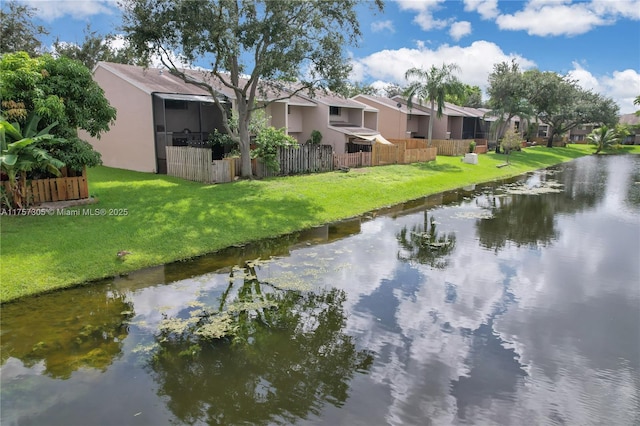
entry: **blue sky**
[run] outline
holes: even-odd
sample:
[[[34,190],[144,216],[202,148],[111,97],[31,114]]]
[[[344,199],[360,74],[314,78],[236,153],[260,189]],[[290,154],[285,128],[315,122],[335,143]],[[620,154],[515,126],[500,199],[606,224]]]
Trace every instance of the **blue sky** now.
[[[360,13],[363,37],[359,45],[348,48],[354,67],[351,79],[381,87],[389,83],[404,84],[403,73],[412,66],[425,67],[454,62],[460,66],[459,78],[465,82],[485,88],[494,63],[516,59],[523,69],[535,68],[570,75],[584,87],[615,99],[624,114],[635,111],[632,101],[640,92],[640,0],[599,0],[587,1],[553,0],[504,1],[494,0],[387,0],[384,13],[374,13],[368,5],[363,5]],[[39,10],[38,17],[51,33],[50,39],[57,37],[66,42],[81,42],[87,22],[100,33],[115,32],[120,24],[120,14],[116,1],[110,0],[24,0]]]

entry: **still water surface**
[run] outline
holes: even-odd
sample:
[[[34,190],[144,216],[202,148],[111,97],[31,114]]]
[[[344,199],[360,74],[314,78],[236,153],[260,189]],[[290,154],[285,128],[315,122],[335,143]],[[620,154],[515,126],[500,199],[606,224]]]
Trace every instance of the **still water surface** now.
[[[464,189],[410,202],[354,219],[283,238],[229,250],[189,262],[166,265],[96,284],[9,304],[1,308],[1,425],[321,424],[335,425],[566,424],[640,425],[640,156],[584,158],[507,182]],[[198,343],[191,330],[209,336],[228,336]]]

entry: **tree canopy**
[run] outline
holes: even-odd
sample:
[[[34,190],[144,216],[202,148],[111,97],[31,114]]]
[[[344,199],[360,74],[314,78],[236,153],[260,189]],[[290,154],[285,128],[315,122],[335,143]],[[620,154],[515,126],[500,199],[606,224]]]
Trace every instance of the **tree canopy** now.
[[[483,107],[482,94],[481,88],[478,86],[474,86],[467,84],[463,84],[463,91],[459,93],[455,94],[448,94],[445,98],[446,101],[460,106],[467,107],[478,108]]]
[[[487,89],[489,99],[488,104],[491,111],[486,115],[496,117],[495,126],[496,137],[499,141],[505,133],[511,120],[516,116],[526,119],[530,117],[532,112],[531,108],[527,99],[527,92],[524,78],[518,64],[514,61],[495,64],[493,70],[488,79],[489,85]],[[495,148],[499,150],[499,143]]]
[[[39,37],[43,35],[49,35],[48,30],[44,27],[33,23],[32,20],[37,9],[12,0],[3,2],[0,12],[0,54],[24,51],[33,56],[40,54],[42,50],[42,43]]]
[[[43,141],[39,146],[46,149],[72,169],[81,169],[83,165],[92,166],[100,163],[99,154],[94,151],[88,143],[79,139],[77,131],[81,128],[96,138],[108,129],[117,114],[105,97],[103,91],[93,79],[90,71],[79,62],[65,57],[55,58],[47,54],[32,59],[25,51],[11,54],[4,54],[0,59],[0,96],[2,100],[0,115],[24,125],[32,114],[36,114],[42,118],[39,122],[38,131],[56,122],[55,133],[60,138],[55,141]]]
[[[428,146],[431,146],[432,139],[433,117],[442,118],[446,95],[461,96],[464,90],[463,86],[454,74],[459,68],[456,64],[444,64],[439,68],[433,65],[427,70],[414,67],[406,71],[405,76],[407,80],[414,79],[405,90],[404,94],[407,98],[409,108],[411,108],[413,103],[413,98],[416,98],[421,105],[425,101],[430,103],[430,115],[428,131]]]
[[[585,90],[578,86],[576,81],[549,71],[529,70],[523,74],[527,91],[527,98],[534,111],[537,118],[551,127],[547,146],[551,147],[555,136],[560,136],[580,124],[590,124],[614,126],[618,119],[619,108],[612,99],[604,97],[594,92]]]
[[[208,90],[212,95],[222,114],[226,130],[239,145],[241,153],[242,177],[251,177],[251,169],[248,124],[253,111],[264,106],[264,92],[268,89],[279,93],[280,98],[287,98],[298,92],[324,88],[337,91],[346,79],[351,68],[344,49],[347,44],[356,44],[361,34],[359,20],[356,12],[357,0],[332,1],[319,0],[309,1],[225,0],[187,1],[158,0],[123,0],[124,32],[142,58],[149,60],[152,55],[157,55],[170,72],[188,82]],[[232,90],[239,120],[237,129],[231,129],[227,124],[227,112],[222,102],[217,98],[219,86]],[[180,62],[200,65],[207,69],[204,80],[196,82],[181,69]],[[382,0],[376,0],[376,6],[382,10]],[[285,85],[291,84],[293,90],[286,90]]]
[[[88,68],[92,70],[99,61],[137,65],[141,64],[141,61],[137,58],[136,53],[127,42],[123,40],[123,47],[114,47],[119,37],[113,34],[102,35],[92,29],[89,23],[84,30],[84,41],[80,44],[65,42],[57,38],[53,45],[54,54],[58,56],[63,56],[80,61]]]

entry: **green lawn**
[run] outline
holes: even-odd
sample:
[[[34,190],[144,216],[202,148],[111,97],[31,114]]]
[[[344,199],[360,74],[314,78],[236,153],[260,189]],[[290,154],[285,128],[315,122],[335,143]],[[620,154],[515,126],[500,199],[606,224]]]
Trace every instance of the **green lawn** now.
[[[511,156],[512,166],[498,168],[505,160],[504,155],[482,154],[478,165],[463,164],[458,157],[438,157],[435,162],[359,169],[352,169],[349,173],[338,172],[214,185],[204,185],[166,176],[101,167],[89,171],[90,194],[99,199],[99,204],[81,207],[87,209],[127,209],[127,216],[64,216],[56,214],[50,216],[0,217],[0,303],[6,301],[151,266],[192,257],[249,241],[274,236],[357,215],[376,208],[467,185],[519,174],[573,159],[593,152],[593,147],[573,145],[567,148],[530,148]],[[116,253],[121,250],[131,251],[124,262],[118,259]]]

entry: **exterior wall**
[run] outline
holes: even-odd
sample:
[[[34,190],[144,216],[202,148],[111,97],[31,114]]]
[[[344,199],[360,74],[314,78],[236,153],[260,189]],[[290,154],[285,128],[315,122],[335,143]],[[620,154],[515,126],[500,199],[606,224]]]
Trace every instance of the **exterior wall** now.
[[[287,104],[283,102],[276,102],[268,105],[266,109],[266,114],[271,117],[270,125],[278,129],[284,128],[288,128],[288,124],[287,121],[288,117],[287,112]]]
[[[369,128],[377,129],[383,137],[394,139],[402,139],[406,138],[407,126],[407,116],[396,109],[392,109],[364,97],[357,96],[356,99],[357,101],[378,109],[377,120],[377,127],[371,127],[365,123],[365,126]]]
[[[429,117],[429,120],[434,119],[432,133],[432,139],[446,139],[448,130],[449,129],[448,122],[448,117],[444,115],[441,118]]]
[[[329,106],[319,103],[314,107],[305,107],[301,108],[304,129],[298,141],[303,142],[310,138],[310,134],[312,130],[316,130],[320,131],[323,137],[322,144],[326,144],[332,146],[336,154],[343,154],[345,151],[345,144],[347,140],[346,136],[342,133],[332,129],[329,126]],[[331,116],[332,121],[338,116]],[[345,109],[343,108],[343,114]]]
[[[145,172],[156,172],[156,160],[154,142],[154,132],[151,96],[102,68],[97,67],[94,74],[94,79],[104,91],[106,96],[110,103],[117,111],[117,117],[109,131],[104,133],[100,139],[94,138],[84,132],[80,136],[91,144],[102,156],[103,163],[107,166]]]
[[[349,114],[348,109],[344,107],[340,107],[340,115],[327,115],[329,116],[329,120],[330,122],[341,123],[348,123],[349,121]],[[329,111],[329,107],[327,107],[327,111]]]
[[[378,114],[374,112],[369,112],[365,111],[364,114],[364,127],[377,130],[378,126]]]
[[[305,107],[295,106],[288,106],[288,133],[298,133],[303,131],[303,116],[302,112]]]
[[[450,116],[448,119],[448,132],[450,132],[450,139],[462,139],[462,135],[463,119],[462,117]]]
[[[342,108],[347,110],[348,118],[348,123],[353,124],[358,126],[362,126],[363,124],[363,110],[359,109],[346,108]]]

